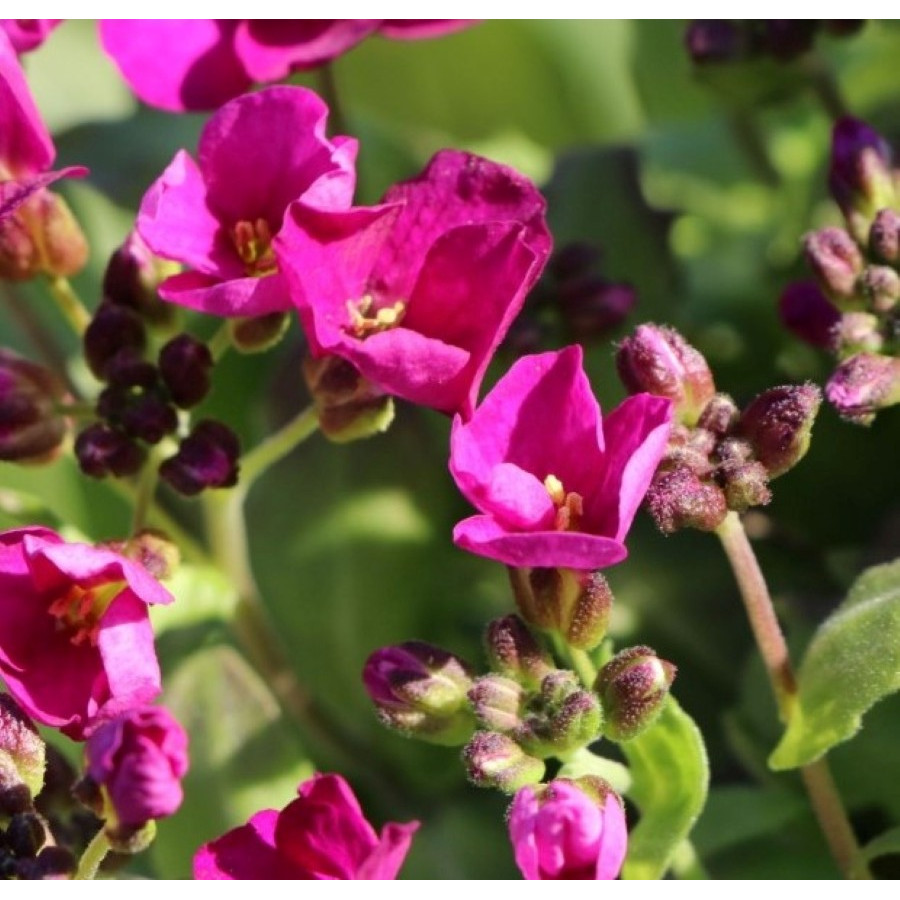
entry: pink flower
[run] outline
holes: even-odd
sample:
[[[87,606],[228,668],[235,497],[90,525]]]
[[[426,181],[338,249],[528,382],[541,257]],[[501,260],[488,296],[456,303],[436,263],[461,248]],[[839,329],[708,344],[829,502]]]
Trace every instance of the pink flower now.
[[[299,797],[280,811],[264,810],[254,815],[248,823],[201,847],[194,859],[194,878],[204,880],[290,879],[295,880],[394,880],[403,862],[419,822],[385,824],[379,837],[365,818],[350,787],[340,775],[318,774],[298,787]]]
[[[482,513],[457,524],[453,541],[462,548],[513,566],[594,569],[615,564],[628,555],[623,541],[667,444],[672,412],[670,400],[641,393],[626,400],[604,420],[582,368],[582,349],[576,345],[554,352],[524,357],[499,381],[467,423],[457,415],[452,427],[450,470],[461,492]]]
[[[119,823],[128,827],[139,827],[148,821],[172,815],[180,807],[183,796],[181,780],[188,768],[187,736],[183,728],[165,708],[146,706],[132,709],[100,724],[90,731],[85,748],[88,775],[93,782],[105,788]]]
[[[334,59],[379,29],[388,37],[405,38],[435,37],[468,26],[468,21],[440,20],[319,20],[103,20],[100,25],[102,47],[114,60],[128,84],[143,101],[170,111],[210,110],[246,91],[254,82],[278,81],[295,71],[313,68]]]
[[[111,716],[153,699],[160,692],[160,674],[146,605],[171,602],[172,596],[139,564],[105,548],[66,542],[50,529],[31,527],[0,533],[0,674],[14,698],[32,718],[78,740],[100,716]]]
[[[157,255],[183,263],[192,270],[170,277],[161,285],[160,294],[169,301],[216,315],[258,315],[290,308],[290,301],[271,246],[289,203],[298,200],[325,210],[349,208],[355,183],[356,140],[344,137],[326,138],[327,107],[314,92],[298,87],[274,87],[226,103],[208,122],[200,137],[197,162],[181,150],[143,198],[137,220],[138,232]]]
[[[518,867],[526,880],[612,880],[617,877],[625,857],[627,846],[627,825],[621,801],[611,789],[595,780],[591,797],[571,781],[556,780],[541,789],[528,786],[519,790],[512,803],[508,820],[510,837]]]
[[[37,49],[46,39],[49,35],[63,20],[12,20],[0,19],[0,29],[5,32],[15,50],[19,54]]]
[[[387,393],[449,413],[470,416],[484,371],[550,254],[551,240],[544,218],[545,201],[532,183],[511,169],[465,152],[446,150],[437,154],[420,176],[389,189],[381,206],[326,213],[302,202],[292,205],[276,245],[276,254],[299,312],[314,356],[335,355],[350,361],[364,377]]]

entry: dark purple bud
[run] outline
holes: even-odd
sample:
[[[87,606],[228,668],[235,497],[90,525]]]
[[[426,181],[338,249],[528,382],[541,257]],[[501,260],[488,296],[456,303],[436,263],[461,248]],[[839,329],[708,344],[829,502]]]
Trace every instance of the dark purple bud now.
[[[69,423],[58,411],[58,405],[66,396],[65,386],[51,371],[0,347],[0,460],[31,464],[51,461],[56,457],[69,431]]]
[[[35,861],[35,867],[37,871],[37,878],[41,880],[62,880],[69,879],[76,870],[76,861],[72,852],[64,847],[56,846],[45,846],[39,852]]]
[[[564,245],[554,252],[548,264],[548,272],[560,282],[566,282],[572,279],[579,279],[599,264],[602,258],[602,253],[599,246],[583,241],[573,241]]]
[[[576,342],[588,342],[603,337],[625,320],[636,303],[636,292],[629,285],[611,283],[599,276],[588,276],[581,279],[569,281],[559,287],[559,304],[569,333]]]
[[[736,60],[742,56],[747,47],[746,36],[738,24],[730,20],[693,20],[687,27],[684,38],[686,48],[694,62],[699,64],[728,62]]]
[[[879,133],[863,122],[849,117],[844,117],[835,122],[832,138],[832,152],[829,173],[829,190],[849,222],[855,213],[864,219],[867,229],[878,210],[895,205],[896,198],[892,170],[892,152],[890,146]]]
[[[866,20],[823,20],[822,24],[825,30],[830,34],[836,37],[841,37],[850,36],[857,33],[864,27]]]
[[[860,353],[842,362],[831,376],[825,389],[826,397],[842,417],[858,424],[869,425],[878,411],[900,402],[900,359],[869,353]]]
[[[866,267],[860,279],[860,288],[867,301],[868,308],[874,312],[880,314],[888,312],[895,307],[900,296],[900,275],[890,266],[871,265]]]
[[[856,293],[857,280],[863,269],[864,260],[857,244],[849,234],[841,228],[828,227],[807,235],[804,241],[804,248],[807,260],[819,283],[829,296],[838,301],[847,301],[853,299]]]
[[[811,49],[815,34],[819,26],[818,20],[763,20],[762,43],[767,52],[775,58],[783,62],[789,61],[801,55]]]
[[[517,615],[510,615],[492,621],[487,627],[485,639],[487,659],[492,669],[529,687],[537,687],[540,682],[554,667],[552,659],[547,652],[543,650],[524,622]]]
[[[621,651],[600,670],[594,688],[601,698],[605,715],[605,735],[615,741],[625,741],[635,737],[655,721],[661,710],[677,671],[674,665],[657,657],[655,651],[645,646],[637,646]]]
[[[32,721],[9,694],[0,693],[0,818],[17,810],[8,808],[8,801],[20,795],[22,787],[27,791],[29,800],[40,793],[43,786],[45,765],[45,745]]]
[[[96,423],[81,431],[76,440],[74,450],[82,471],[91,477],[102,478],[109,474],[119,477],[135,474],[142,466],[145,456],[143,449],[125,434],[104,424]]]
[[[190,409],[204,399],[210,388],[210,371],[213,365],[213,359],[207,345],[195,339],[184,332],[169,341],[160,350],[158,361],[160,375],[174,403],[182,409]]]
[[[888,263],[896,263],[900,258],[900,215],[892,208],[881,209],[876,215],[869,232],[869,246],[875,256]]]
[[[150,444],[157,444],[167,435],[175,432],[178,425],[178,419],[176,411],[170,404],[153,393],[146,393],[141,396],[133,399],[121,413],[119,420],[123,431],[131,437],[138,438]]]
[[[524,786],[540,783],[545,771],[545,764],[540,760],[526,754],[518,744],[507,736],[494,732],[479,731],[475,733],[463,749],[462,758],[469,779],[475,786],[495,788],[511,795]]]
[[[140,358],[146,343],[146,332],[140,317],[133,311],[125,307],[114,306],[110,303],[102,303],[96,311],[84,334],[83,341],[86,361],[93,374],[100,380],[107,380],[106,369],[113,358],[123,351],[131,351],[131,356]]]
[[[511,732],[522,724],[521,716],[528,693],[517,681],[498,674],[490,674],[477,679],[467,693],[467,697],[479,725],[491,731],[504,732]]]
[[[814,346],[828,349],[833,343],[833,330],[840,319],[840,314],[828,299],[816,282],[809,281],[791,283],[785,288],[779,300],[779,314],[784,325],[796,336]]]
[[[172,304],[161,301],[157,294],[157,287],[166,276],[177,271],[177,265],[164,261],[155,256],[135,230],[134,230],[111,256],[104,275],[102,290],[105,300],[114,305],[131,309],[143,319],[155,325],[168,325],[176,315]]]
[[[194,427],[189,435],[181,441],[178,452],[162,463],[159,469],[159,475],[177,491],[187,496],[192,496],[208,488],[233,487],[238,481],[238,460],[240,449],[238,438],[230,428],[215,420],[203,420]]]
[[[724,494],[719,487],[701,479],[687,467],[678,467],[658,473],[646,495],[647,507],[657,526],[663,533],[668,534],[688,527],[706,531],[713,531],[722,523],[728,511]]]
[[[12,816],[4,834],[4,842],[14,855],[20,859],[35,858],[47,839],[47,835],[43,824],[39,816],[29,810]]]
[[[538,318],[533,315],[526,309],[519,314],[511,326],[503,342],[503,349],[517,357],[539,352],[545,347],[546,333],[546,328]]]

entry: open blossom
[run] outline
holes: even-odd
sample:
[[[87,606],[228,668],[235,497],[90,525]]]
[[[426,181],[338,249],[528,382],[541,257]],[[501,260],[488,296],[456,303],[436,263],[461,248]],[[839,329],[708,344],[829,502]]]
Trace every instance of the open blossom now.
[[[137,223],[139,233],[156,255],[185,264],[190,270],[166,279],[159,288],[164,299],[211,314],[232,316],[259,315],[291,308],[271,245],[281,228],[286,208],[296,200],[326,211],[349,208],[355,184],[356,140],[344,137],[326,138],[327,106],[314,92],[298,87],[275,87],[236,99],[222,107],[204,127],[199,143],[197,160],[180,150],[161,177],[150,188],[141,203]]]
[[[518,867],[527,880],[612,880],[616,878],[623,863],[627,847],[627,825],[621,801],[616,794],[597,778],[585,786],[594,796],[590,796],[573,782],[560,779],[538,788],[527,786],[518,791],[511,806],[509,816],[509,833]]]
[[[451,438],[450,470],[462,493],[481,513],[457,524],[453,541],[462,548],[517,567],[558,567],[587,570],[613,565],[627,556],[624,539],[665,449],[673,407],[668,399],[641,393],[626,400],[604,420],[582,368],[582,351],[576,344],[559,351],[521,358],[497,384],[467,423],[460,416],[454,420]]]
[[[545,201],[530,181],[509,168],[468,153],[446,150],[439,152],[420,176],[390,188],[379,206],[327,213],[306,203],[293,203],[274,248],[315,357],[334,355],[351,362],[365,378],[387,393],[449,413],[470,416],[486,366],[545,264],[552,242],[544,219]]]
[[[48,528],[32,527],[0,533],[0,675],[18,704],[36,721],[58,728],[76,740],[102,715],[110,716],[153,699],[160,692],[160,676],[147,604],[171,602],[172,596],[139,564],[105,548],[67,542]]]
[[[183,797],[181,781],[188,768],[187,736],[183,728],[164,707],[143,706],[131,709],[101,723],[90,731],[85,747],[88,777],[97,785],[104,787],[119,824],[129,827],[139,827],[148,821],[172,815],[180,807]]]
[[[295,71],[315,68],[342,54],[376,31],[398,39],[436,37],[469,25],[469,21],[441,20],[315,20],[103,20],[100,25],[101,41],[106,52],[113,58],[127,82],[143,102],[172,111],[210,110],[246,91],[253,83],[279,81]]]
[[[318,774],[298,787],[299,797],[280,811],[264,810],[254,815],[248,823],[201,847],[194,859],[194,878],[204,880],[394,880],[403,863],[419,822],[387,823],[379,836],[365,818],[352,790],[340,775]]]

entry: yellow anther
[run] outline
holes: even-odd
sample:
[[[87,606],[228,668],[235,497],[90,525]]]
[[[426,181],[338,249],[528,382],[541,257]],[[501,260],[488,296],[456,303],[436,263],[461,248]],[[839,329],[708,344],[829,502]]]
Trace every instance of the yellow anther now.
[[[372,334],[388,330],[399,325],[405,315],[407,304],[403,301],[397,301],[391,305],[373,311],[374,299],[371,295],[366,295],[358,301],[347,301],[347,307],[350,323],[347,330],[357,337],[364,338]]]

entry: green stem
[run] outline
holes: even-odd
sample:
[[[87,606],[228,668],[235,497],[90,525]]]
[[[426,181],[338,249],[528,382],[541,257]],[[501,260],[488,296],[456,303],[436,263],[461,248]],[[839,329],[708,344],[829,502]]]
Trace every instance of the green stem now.
[[[318,416],[314,406],[310,406],[280,429],[242,456],[240,467],[240,483],[245,493],[260,475],[314,433],[318,426]]]
[[[67,278],[60,276],[49,278],[48,282],[50,291],[59,308],[75,333],[79,336],[82,336],[91,320],[91,315],[83,303]]]
[[[155,458],[155,454],[151,454],[145,463],[136,486],[132,519],[132,535],[136,535],[144,528],[152,506],[154,494],[158,478],[159,460]]]
[[[795,709],[797,701],[797,686],[786,642],[776,617],[768,587],[738,514],[731,511],[716,531],[735,576],[758,648],[762,656],[776,700],[782,722],[787,723]],[[840,870],[846,878],[860,877],[869,879],[868,869],[863,874],[853,868],[859,853],[859,847],[826,759],[822,759],[801,768],[800,773],[814,811],[832,854]]]
[[[208,341],[207,344],[214,361],[219,361],[232,346],[231,335],[231,327],[229,321],[225,320],[222,324]]]
[[[671,869],[676,878],[680,880],[708,880],[710,876],[701,861],[691,841],[685,839],[676,849],[671,861]]]
[[[332,134],[347,134],[347,120],[341,104],[333,67],[331,63],[327,63],[319,67],[317,71],[320,91],[330,110],[330,130]]]
[[[567,646],[565,651],[574,670],[586,688],[591,689],[597,676],[597,670],[589,654],[584,650]]]
[[[100,866],[111,848],[104,825],[95,835],[83,853],[74,876],[74,880],[91,880],[95,879]]]
[[[808,69],[811,86],[827,115],[834,121],[849,114],[848,109],[839,86],[830,67],[825,59],[820,56],[813,55],[808,64]]]

